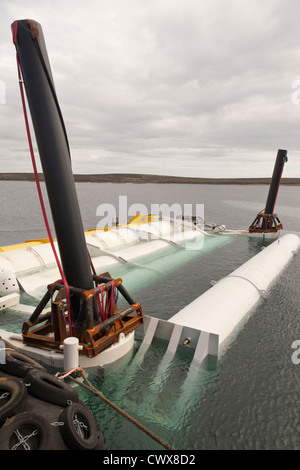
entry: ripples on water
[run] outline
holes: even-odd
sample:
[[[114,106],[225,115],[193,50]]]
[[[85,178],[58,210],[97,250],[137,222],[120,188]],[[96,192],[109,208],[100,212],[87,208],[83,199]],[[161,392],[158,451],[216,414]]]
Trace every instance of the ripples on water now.
[[[292,364],[292,342],[300,338],[299,319],[299,301],[300,257],[298,253],[273,287],[269,294],[249,316],[241,329],[217,364],[208,363],[199,373],[190,369],[192,351],[182,347],[172,359],[165,356],[166,344],[157,340],[145,355],[140,357],[138,347],[142,337],[141,331],[137,335],[137,348],[133,353],[116,364],[91,371],[89,378],[111,400],[179,450],[212,449],[300,449],[300,424],[299,401],[300,365]],[[233,237],[228,241],[209,241],[200,253],[188,253],[184,263],[184,252],[170,249],[167,256],[150,259],[151,272],[141,265],[125,270],[124,265],[117,270],[125,285],[141,303],[145,314],[167,319],[210,287],[210,281],[224,277],[261,250],[262,242],[242,237]],[[141,185],[78,185],[86,230],[96,225],[94,206],[93,214],[84,190],[92,191],[94,202],[110,192],[117,203],[116,194],[128,194],[129,203],[138,202],[164,202],[159,197],[170,197],[170,201],[194,202],[205,203],[205,216],[216,223],[224,223],[231,228],[247,228],[265,201],[266,187],[216,187],[187,187],[169,185],[167,189],[159,185],[145,185],[141,194]],[[90,407],[104,436],[106,449],[115,450],[161,449],[160,445],[87,391],[80,389],[81,399]],[[300,232],[299,218],[295,219],[299,205],[299,188],[281,187],[277,208],[287,231]],[[12,223],[6,212],[2,226],[2,244],[24,241],[22,233],[29,233],[31,228],[21,202],[16,210],[23,214],[23,219]],[[17,332],[24,319],[24,315],[6,319],[6,326]],[[33,229],[36,235],[40,229],[38,219],[34,218]],[[28,184],[18,186],[20,194]],[[27,191],[28,199],[35,197]],[[9,192],[14,193],[12,183]]]
[[[144,424],[178,449],[300,449],[299,418],[299,379],[300,367],[291,362],[292,342],[299,337],[299,300],[298,281],[300,273],[299,255],[292,262],[272,289],[269,295],[250,316],[216,366],[194,373],[189,371],[191,356],[190,350],[180,350],[170,363],[164,357],[165,345],[156,341],[143,360],[132,361],[127,368],[107,367],[100,386],[104,393]],[[189,279],[189,291],[184,284],[179,292],[169,291],[167,296],[164,282],[153,283],[149,290],[142,290],[143,306],[145,313],[163,318],[167,311],[173,315],[183,305],[189,302],[190,292],[197,289],[192,282],[193,263],[188,263],[177,273],[172,274],[167,286],[172,285],[172,280]],[[123,442],[118,441],[117,449],[154,449],[159,447],[140,432],[131,427],[129,441]],[[115,417],[115,422],[106,429],[106,444],[108,449],[116,448],[115,433],[124,431],[124,421]],[[221,249],[209,255],[217,266],[217,260],[227,261]],[[94,403],[94,411],[101,421],[101,416],[104,411],[103,405]],[[158,310],[155,298],[159,298],[162,308]],[[230,258],[230,251],[227,246],[226,253]],[[204,291],[207,285],[199,287]],[[217,274],[215,267],[211,273]]]

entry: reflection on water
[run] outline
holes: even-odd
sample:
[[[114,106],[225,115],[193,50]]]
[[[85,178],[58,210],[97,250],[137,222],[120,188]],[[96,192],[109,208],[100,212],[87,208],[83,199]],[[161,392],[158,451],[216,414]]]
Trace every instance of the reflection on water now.
[[[300,256],[299,252],[273,287],[269,294],[251,314],[217,365],[209,361],[199,370],[191,368],[192,351],[187,348],[179,348],[175,356],[167,356],[165,342],[156,340],[144,355],[139,349],[142,336],[142,328],[136,335],[136,349],[121,361],[101,369],[97,368],[89,372],[89,378],[107,397],[177,449],[300,449],[300,426],[299,403],[300,365],[292,364],[292,342],[300,338],[299,321],[299,303]],[[123,278],[124,285],[142,305],[145,314],[165,319],[169,318],[208,289],[212,280],[216,281],[227,275],[261,250],[264,245],[256,239],[235,236],[227,239],[219,237],[208,242],[201,252],[185,251],[170,247],[168,254],[139,262],[139,266],[121,264],[112,270],[112,276]],[[114,202],[119,194],[128,194],[128,204],[161,202],[204,203],[206,219],[234,229],[247,228],[263,205],[267,194],[267,187],[244,187],[181,185],[83,185],[79,186],[85,229],[94,227],[96,210],[91,204],[91,199],[97,205],[104,202]],[[106,450],[162,449],[160,445],[95,396],[80,387],[80,397],[91,409],[104,436]],[[32,186],[32,200],[35,187],[27,184],[13,185],[6,184],[0,201],[5,201],[0,234],[2,238],[0,245],[23,241],[24,232],[31,238],[42,235],[38,215],[39,209],[28,203],[31,193],[27,188]],[[300,232],[300,218],[295,219],[299,204],[299,188],[281,187],[277,203],[277,211],[287,231]],[[26,316],[14,313],[5,316],[0,313],[0,328],[4,324],[13,331],[18,332]],[[17,213],[13,223],[10,216],[14,209],[9,203],[15,200],[15,188],[26,191],[26,204],[22,208],[22,197],[18,197]],[[29,221],[24,215],[30,205],[34,213]],[[28,304],[30,299],[23,297],[23,301]]]
[[[101,375],[97,370],[89,379],[111,400],[153,432],[178,449],[184,449],[186,436],[185,423],[190,415],[197,408],[197,404],[203,399],[205,391],[215,384],[215,378],[217,371],[215,367],[211,370],[203,368],[199,370],[190,367],[192,353],[187,349],[179,350],[175,356],[165,356],[166,344],[156,340],[147,352],[140,355],[139,348],[128,366],[124,368],[114,365],[105,367]],[[131,449],[152,449],[161,448],[158,444],[129,423],[125,441],[121,442],[118,438],[124,425],[124,418],[116,417],[112,411],[113,424],[105,428],[106,444],[106,449],[129,449],[127,441],[131,442]],[[97,407],[94,399],[85,395],[86,403],[92,408],[99,423],[103,422],[103,414],[108,412],[100,401]],[[192,427],[189,431],[194,432]]]
[[[89,371],[89,379],[112,401],[178,450],[193,449],[300,449],[298,401],[298,393],[300,381],[300,367],[291,363],[292,342],[300,336],[298,321],[299,297],[300,258],[297,254],[268,295],[251,314],[216,365],[209,360],[199,369],[191,368],[193,352],[189,347],[179,347],[174,356],[166,354],[167,345],[164,341],[156,339],[145,353],[140,348],[143,331],[139,329],[136,335],[136,349],[118,363]],[[148,277],[147,269],[131,266],[129,270],[123,264],[121,274],[124,284],[142,305],[145,314],[167,319],[210,287],[211,279],[217,280],[231,272],[265,247],[261,241],[235,236],[229,242],[217,242],[199,255],[187,252],[188,259],[184,262],[180,257],[185,252],[171,248],[165,258],[155,256],[150,265],[155,268]],[[95,396],[80,388],[80,397],[91,409],[105,438],[105,448],[113,450],[161,449],[160,445]],[[26,315],[14,313],[0,317],[0,325],[18,333]],[[29,298],[23,295],[23,301],[29,302]]]
[[[160,340],[155,340],[145,354],[137,348],[133,358],[125,367],[115,364],[105,368],[100,379],[92,378],[104,394],[162,438],[178,449],[300,449],[298,402],[298,389],[300,381],[300,368],[291,362],[291,344],[299,332],[298,321],[300,259],[297,255],[267,296],[250,316],[229,347],[217,364],[208,361],[200,370],[191,368],[192,351],[187,348],[180,347],[174,357],[166,355],[167,344]],[[174,312],[175,306],[189,302],[191,292],[205,290],[207,282],[200,283],[197,277],[198,260],[194,260],[169,275],[168,286],[180,279],[180,287],[171,291],[165,296],[161,295],[165,288],[164,282],[157,282],[143,289],[143,303],[147,314],[169,318]],[[84,399],[93,410],[99,423],[104,423],[105,449],[160,449],[159,445],[104,405],[85,395]],[[262,249],[262,244],[240,237],[230,244],[210,252],[209,260],[201,259],[209,278],[227,274]],[[161,300],[161,308],[158,312],[155,295]],[[123,439],[118,439],[121,432]]]

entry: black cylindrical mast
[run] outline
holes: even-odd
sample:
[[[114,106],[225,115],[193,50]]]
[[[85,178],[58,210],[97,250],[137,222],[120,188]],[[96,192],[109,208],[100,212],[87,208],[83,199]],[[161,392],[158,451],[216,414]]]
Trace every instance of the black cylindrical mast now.
[[[93,288],[93,280],[80,211],[72,170],[67,136],[56,95],[42,30],[41,25],[31,20],[21,20],[12,24],[15,42],[35,134],[46,185],[52,215],[64,274],[69,285],[88,290]]]
[[[279,149],[277,155],[273,172],[273,174],[265,208],[265,214],[273,214],[274,212],[275,205],[280,184],[282,174],[284,165],[287,160],[287,151],[285,150]]]
[[[287,160],[287,151],[279,149],[277,155],[274,168],[266,204],[264,211],[260,211],[257,215],[255,219],[249,228],[249,233],[267,233],[272,232],[276,233],[283,228],[282,224],[277,216],[274,212],[275,206],[276,201],[280,184],[284,165]]]

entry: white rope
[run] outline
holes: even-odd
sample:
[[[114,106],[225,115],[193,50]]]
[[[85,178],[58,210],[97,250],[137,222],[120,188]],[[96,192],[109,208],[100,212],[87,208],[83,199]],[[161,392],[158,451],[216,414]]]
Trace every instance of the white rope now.
[[[63,379],[67,377],[72,374],[79,373],[83,373],[85,372],[82,368],[78,367],[79,368],[75,368],[68,371],[62,372],[58,372],[54,375],[59,379]]]

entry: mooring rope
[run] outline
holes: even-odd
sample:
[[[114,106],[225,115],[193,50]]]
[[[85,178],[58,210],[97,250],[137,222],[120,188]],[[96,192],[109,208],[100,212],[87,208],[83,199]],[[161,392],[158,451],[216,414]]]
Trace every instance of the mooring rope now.
[[[86,377],[83,371],[80,369],[80,374],[83,379],[86,383],[81,382],[70,375],[68,375],[68,378],[77,384],[88,390],[100,398],[107,403],[107,404],[141,430],[148,435],[154,440],[164,447],[165,449],[170,450],[175,450],[173,447],[147,428],[138,421],[123,410],[118,406],[112,402],[100,391],[93,386]]]

